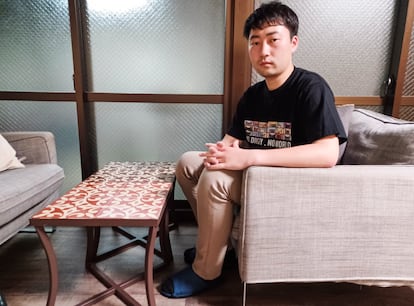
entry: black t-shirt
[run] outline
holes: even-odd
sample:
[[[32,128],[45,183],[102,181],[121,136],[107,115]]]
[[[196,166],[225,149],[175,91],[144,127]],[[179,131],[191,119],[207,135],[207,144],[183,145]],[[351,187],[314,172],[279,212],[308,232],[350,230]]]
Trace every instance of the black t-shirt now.
[[[239,103],[230,128],[227,134],[246,142],[248,148],[282,148],[312,143],[316,140],[329,135],[337,135],[340,143],[346,142],[346,135],[335,105],[333,93],[325,80],[317,74],[297,67],[282,86],[272,91],[268,90],[265,81],[260,82],[250,87],[244,94]]]

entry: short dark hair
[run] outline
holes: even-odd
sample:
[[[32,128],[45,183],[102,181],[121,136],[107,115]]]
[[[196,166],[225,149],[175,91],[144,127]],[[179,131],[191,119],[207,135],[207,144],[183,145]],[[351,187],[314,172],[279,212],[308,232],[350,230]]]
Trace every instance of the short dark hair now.
[[[247,19],[245,23],[243,35],[248,39],[252,29],[261,29],[268,25],[283,25],[287,27],[290,32],[291,37],[297,35],[299,26],[299,21],[297,16],[295,12],[289,7],[285,5],[278,1],[273,1],[268,3],[264,3],[251,14]]]

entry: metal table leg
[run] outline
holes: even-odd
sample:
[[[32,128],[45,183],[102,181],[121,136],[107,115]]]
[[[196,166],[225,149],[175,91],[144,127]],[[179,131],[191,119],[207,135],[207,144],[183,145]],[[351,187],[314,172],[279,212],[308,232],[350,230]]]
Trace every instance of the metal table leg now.
[[[156,227],[150,227],[149,230],[148,239],[146,248],[145,259],[145,280],[147,300],[149,306],[155,306],[154,288],[153,275],[153,262],[155,242],[157,235],[157,231],[158,231]]]
[[[57,294],[58,288],[58,274],[57,259],[51,243],[47,235],[43,226],[36,226],[35,228],[38,235],[40,239],[46,254],[48,260],[49,272],[49,278],[50,284],[47,303],[47,306],[54,306],[56,301]]]

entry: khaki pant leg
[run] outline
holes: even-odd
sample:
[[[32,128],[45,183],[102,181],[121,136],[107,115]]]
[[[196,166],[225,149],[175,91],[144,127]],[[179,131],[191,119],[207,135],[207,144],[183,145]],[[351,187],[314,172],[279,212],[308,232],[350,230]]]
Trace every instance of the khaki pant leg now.
[[[214,279],[220,276],[224,259],[226,252],[233,222],[233,204],[240,202],[242,171],[232,171],[228,170],[222,171],[213,171],[205,170],[200,174],[197,190],[197,205],[198,225],[197,252],[193,267],[194,271],[201,277],[208,280]]]
[[[197,220],[197,185],[201,174],[204,168],[203,163],[203,158],[199,156],[199,152],[191,151],[183,154],[177,163],[176,170],[176,177],[177,181],[182,189],[184,194],[188,201],[191,207],[195,217]]]

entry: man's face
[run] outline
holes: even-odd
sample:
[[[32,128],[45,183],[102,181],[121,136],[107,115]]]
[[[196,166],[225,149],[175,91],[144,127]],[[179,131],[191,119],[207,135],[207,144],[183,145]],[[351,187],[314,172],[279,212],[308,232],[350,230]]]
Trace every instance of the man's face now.
[[[249,54],[250,60],[255,70],[261,75],[267,79],[277,78],[289,70],[289,74],[292,66],[292,53],[296,50],[298,42],[297,36],[292,37],[291,39],[289,30],[284,25],[269,25],[259,29],[252,29],[249,38]]]

